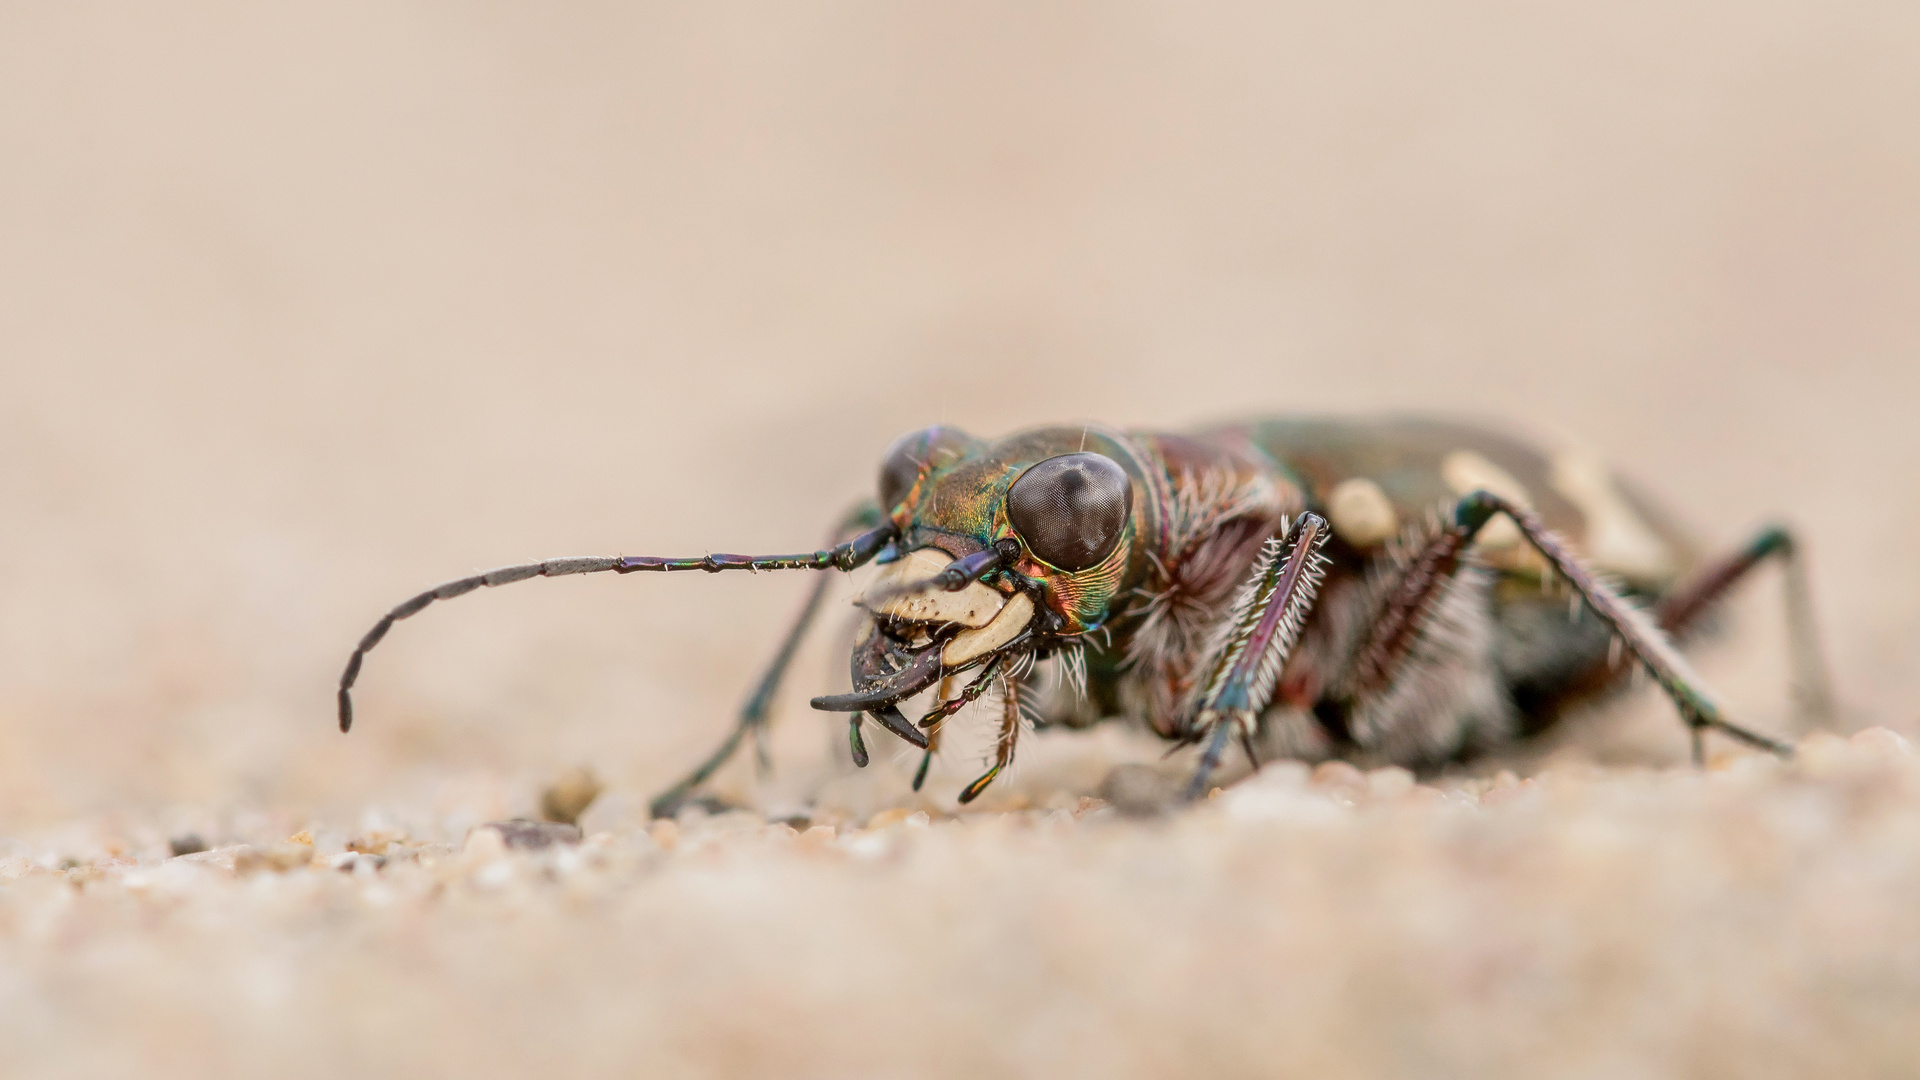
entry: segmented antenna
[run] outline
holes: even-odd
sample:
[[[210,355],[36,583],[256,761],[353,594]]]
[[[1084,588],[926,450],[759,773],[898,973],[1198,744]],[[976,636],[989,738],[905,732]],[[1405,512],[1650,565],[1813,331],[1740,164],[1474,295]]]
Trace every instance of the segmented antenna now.
[[[869,611],[877,611],[889,603],[902,597],[935,591],[957,592],[990,573],[1012,563],[1018,558],[1021,550],[1018,541],[1007,538],[987,548],[953,562],[932,577],[886,589],[873,591],[860,602]]]
[[[351,729],[353,718],[351,692],[366,656],[387,634],[396,622],[417,614],[435,601],[452,599],[484,587],[494,587],[538,577],[553,577],[610,571],[614,573],[741,570],[828,569],[851,570],[873,558],[895,535],[892,525],[882,525],[835,547],[799,555],[773,556],[708,555],[699,558],[621,557],[566,557],[504,567],[441,584],[389,610],[358,643],[344,669],[337,692],[339,727],[343,733]]]

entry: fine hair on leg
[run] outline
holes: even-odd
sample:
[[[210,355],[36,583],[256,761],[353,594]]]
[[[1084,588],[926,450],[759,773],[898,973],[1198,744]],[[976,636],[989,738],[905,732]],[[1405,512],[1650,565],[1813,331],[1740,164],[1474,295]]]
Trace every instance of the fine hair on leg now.
[[[987,772],[970,783],[958,796],[958,803],[969,804],[982,793],[990,783],[1012,764],[1022,723],[1021,676],[1009,671],[1002,678],[1003,709],[1000,727],[997,736],[994,762]]]
[[[1253,726],[1271,698],[1278,676],[1311,610],[1326,563],[1320,551],[1330,533],[1326,520],[1308,511],[1264,545],[1248,581],[1223,623],[1223,633],[1208,652],[1214,659],[1187,727],[1188,741],[1205,740],[1203,752],[1186,792],[1188,799],[1199,799],[1236,731],[1250,739]]]

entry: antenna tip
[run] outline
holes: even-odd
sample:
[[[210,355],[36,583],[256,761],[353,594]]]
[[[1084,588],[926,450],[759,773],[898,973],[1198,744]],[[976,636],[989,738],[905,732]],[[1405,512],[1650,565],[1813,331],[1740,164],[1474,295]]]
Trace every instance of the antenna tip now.
[[[343,734],[350,731],[353,720],[353,710],[349,691],[343,688],[338,693],[338,715],[339,729]]]

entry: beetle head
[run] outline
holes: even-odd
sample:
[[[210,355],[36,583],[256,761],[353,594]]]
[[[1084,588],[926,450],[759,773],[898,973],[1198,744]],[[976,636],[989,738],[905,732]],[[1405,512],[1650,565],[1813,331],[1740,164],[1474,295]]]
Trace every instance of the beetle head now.
[[[897,532],[880,571],[857,601],[870,616],[851,660],[855,693],[814,700],[815,707],[844,712],[892,706],[947,675],[1072,643],[1105,623],[1129,570],[1135,567],[1140,508],[1133,489],[1141,481],[1133,454],[1119,437],[1093,428],[1044,428],[988,443],[949,427],[937,426],[903,436],[890,447],[881,465],[878,487],[881,509]]]

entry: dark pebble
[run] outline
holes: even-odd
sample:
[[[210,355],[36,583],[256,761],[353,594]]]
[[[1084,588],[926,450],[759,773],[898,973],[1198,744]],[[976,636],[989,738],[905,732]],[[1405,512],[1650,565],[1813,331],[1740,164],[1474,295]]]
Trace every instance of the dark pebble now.
[[[576,825],[532,821],[525,819],[513,819],[487,823],[476,828],[491,829],[499,833],[506,847],[527,850],[546,848],[556,843],[569,844],[578,844],[581,838],[581,831]]]

